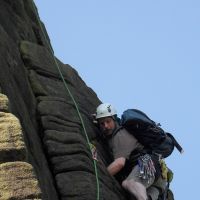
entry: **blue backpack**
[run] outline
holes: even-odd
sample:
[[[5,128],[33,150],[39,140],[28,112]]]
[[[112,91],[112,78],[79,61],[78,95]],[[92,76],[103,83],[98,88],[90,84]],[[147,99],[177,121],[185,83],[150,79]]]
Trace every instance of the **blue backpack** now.
[[[175,146],[178,150],[178,151],[182,153],[183,151],[182,147],[181,147],[173,136],[172,134],[166,132],[162,129],[160,124],[157,124],[146,115],[146,114],[139,110],[135,109],[129,109],[125,111],[124,111],[121,118],[121,126],[125,128],[129,133],[133,134],[138,141],[143,145],[147,153],[153,153],[161,155],[164,158],[168,157],[173,151]]]

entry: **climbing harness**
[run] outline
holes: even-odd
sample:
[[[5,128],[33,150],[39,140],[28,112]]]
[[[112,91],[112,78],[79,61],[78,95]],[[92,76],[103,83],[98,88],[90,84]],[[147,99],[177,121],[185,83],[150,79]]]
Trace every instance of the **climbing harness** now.
[[[90,142],[85,126],[83,119],[80,112],[77,104],[66,82],[60,68],[56,59],[54,55],[54,53],[50,45],[49,44],[47,39],[43,28],[41,24],[41,22],[38,15],[36,6],[35,5],[32,0],[31,2],[36,14],[37,20],[43,35],[46,41],[49,46],[49,48],[53,58],[58,71],[61,78],[65,87],[65,88],[74,104],[75,107],[79,118],[82,125],[83,131],[88,145],[93,159],[94,168],[95,172],[96,179],[97,191],[97,195],[96,199],[99,200],[99,190],[100,186],[99,185],[99,181],[97,167],[97,154],[96,147],[90,143]]]

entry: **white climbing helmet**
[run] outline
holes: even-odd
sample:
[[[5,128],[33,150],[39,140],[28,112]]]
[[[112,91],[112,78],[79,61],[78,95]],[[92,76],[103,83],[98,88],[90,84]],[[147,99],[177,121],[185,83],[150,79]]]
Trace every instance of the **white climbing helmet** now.
[[[103,117],[107,117],[117,115],[117,112],[115,108],[109,103],[103,103],[99,105],[96,110],[96,119],[103,118]]]

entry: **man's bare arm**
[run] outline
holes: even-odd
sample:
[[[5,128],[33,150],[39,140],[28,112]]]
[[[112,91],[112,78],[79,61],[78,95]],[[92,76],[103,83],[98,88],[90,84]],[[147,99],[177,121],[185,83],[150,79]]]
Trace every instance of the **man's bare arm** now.
[[[126,159],[123,157],[122,157],[115,159],[107,168],[107,169],[109,173],[109,174],[114,175],[116,174],[124,167]]]

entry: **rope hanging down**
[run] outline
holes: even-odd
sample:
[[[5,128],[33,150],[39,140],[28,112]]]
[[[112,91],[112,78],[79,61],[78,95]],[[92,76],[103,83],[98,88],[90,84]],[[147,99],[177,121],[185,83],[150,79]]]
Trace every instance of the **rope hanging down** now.
[[[80,112],[77,104],[66,82],[60,68],[56,59],[54,55],[54,53],[46,37],[46,35],[41,24],[41,22],[38,15],[37,9],[34,5],[33,0],[31,1],[36,14],[37,20],[43,35],[46,41],[49,46],[50,51],[54,60],[55,64],[56,67],[63,82],[65,88],[73,102],[77,112],[79,118],[82,125],[83,131],[85,135],[86,140],[91,153],[91,155],[93,159],[94,168],[95,172],[97,188],[97,200],[99,200],[99,181],[97,167],[97,158],[96,160],[93,156],[93,149],[90,142],[85,126],[83,119]]]

